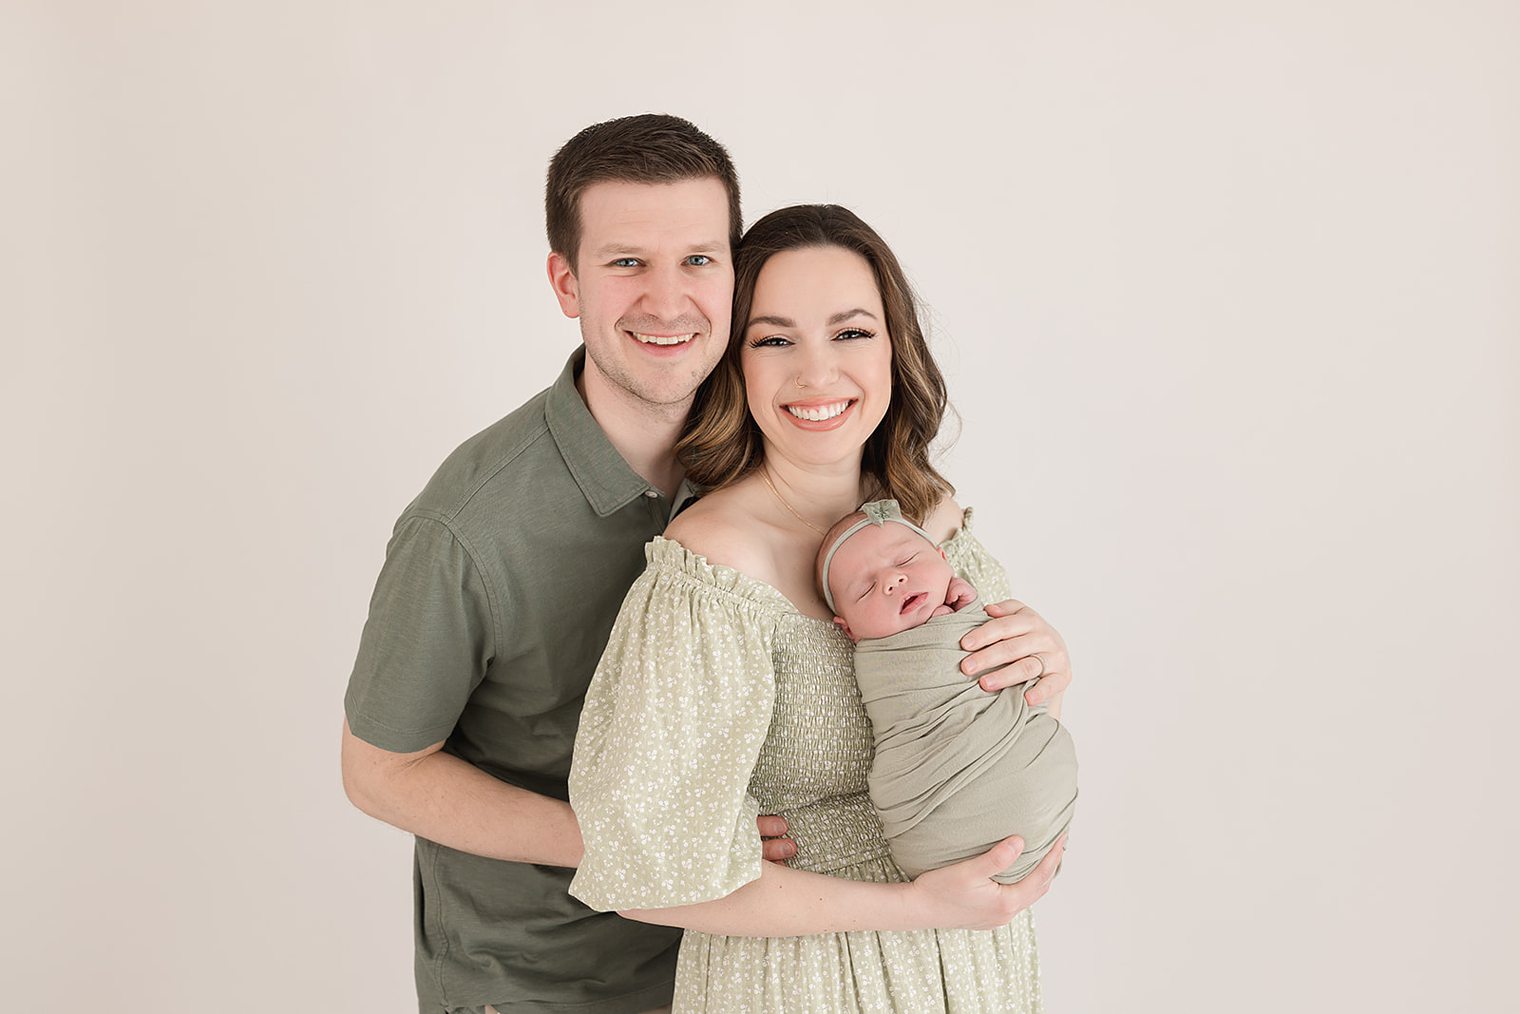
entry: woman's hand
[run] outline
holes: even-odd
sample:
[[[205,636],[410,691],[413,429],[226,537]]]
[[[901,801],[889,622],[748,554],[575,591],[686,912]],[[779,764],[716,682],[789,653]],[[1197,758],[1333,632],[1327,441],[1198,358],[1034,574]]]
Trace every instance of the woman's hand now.
[[[1070,661],[1064,640],[1038,613],[1016,600],[1011,599],[985,607],[992,619],[964,636],[960,643],[961,648],[971,653],[961,664],[961,671],[970,677],[1007,663],[1012,663],[996,672],[982,676],[979,681],[984,690],[993,692],[1038,678],[1025,693],[1025,700],[1032,706],[1048,703],[1067,688],[1071,682]]]
[[[1063,834],[1040,863],[1021,880],[1012,884],[1001,884],[989,878],[1011,865],[1022,851],[1024,842],[1016,836],[1005,839],[981,856],[923,874],[908,886],[909,905],[925,919],[914,919],[934,928],[990,930],[1007,924],[1015,915],[1041,898],[1048,890],[1063,855],[1067,836]]]

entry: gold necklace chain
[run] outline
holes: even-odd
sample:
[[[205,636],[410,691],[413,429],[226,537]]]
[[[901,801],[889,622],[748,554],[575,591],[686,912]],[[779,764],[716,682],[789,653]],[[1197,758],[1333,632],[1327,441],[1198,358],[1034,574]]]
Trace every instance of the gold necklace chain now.
[[[769,478],[767,469],[762,465],[760,470],[762,479],[780,504],[796,518],[822,538],[826,535],[826,531],[813,524],[796,511],[781,495]]]

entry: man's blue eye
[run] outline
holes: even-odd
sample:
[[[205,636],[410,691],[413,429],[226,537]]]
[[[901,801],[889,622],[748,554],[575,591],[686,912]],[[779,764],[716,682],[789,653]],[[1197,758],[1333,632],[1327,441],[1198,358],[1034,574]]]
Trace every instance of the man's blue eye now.
[[[634,267],[638,265],[638,261],[636,258],[626,257],[624,258],[619,258],[613,261],[612,265],[616,267]]]
[[[693,255],[687,258],[688,265],[697,266],[704,266],[711,263],[711,257],[707,255]]]

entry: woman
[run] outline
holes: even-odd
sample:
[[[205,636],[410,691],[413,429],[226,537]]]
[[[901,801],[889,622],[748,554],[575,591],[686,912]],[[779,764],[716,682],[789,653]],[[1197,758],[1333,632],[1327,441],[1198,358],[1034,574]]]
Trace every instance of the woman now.
[[[866,499],[889,495],[940,540],[956,570],[991,601],[1007,598],[1006,576],[969,532],[950,485],[930,465],[927,454],[945,407],[945,386],[925,343],[902,271],[881,238],[849,211],[831,206],[800,206],[776,211],[752,226],[736,255],[734,329],[726,356],[700,393],[679,451],[693,481],[715,488],[646,549],[650,567],[629,592],[583,711],[569,786],[587,850],[571,892],[594,908],[616,908],[632,918],[685,927],[676,987],[676,1010],[1039,1010],[1037,963],[1028,905],[1044,893],[1063,850],[1058,845],[1025,881],[1004,887],[986,879],[1017,855],[1016,838],[981,857],[908,881],[891,859],[865,790],[872,734],[853,681],[850,644],[813,588],[813,560],[825,528]],[[786,867],[761,862],[753,826],[760,813],[783,815],[798,852]]]

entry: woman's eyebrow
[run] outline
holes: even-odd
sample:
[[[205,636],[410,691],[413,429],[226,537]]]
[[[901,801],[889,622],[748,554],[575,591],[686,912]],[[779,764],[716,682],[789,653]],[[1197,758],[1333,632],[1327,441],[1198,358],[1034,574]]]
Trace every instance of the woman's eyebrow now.
[[[792,319],[773,315],[759,315],[749,319],[746,328],[759,324],[763,324],[779,327],[792,328],[796,326],[796,322]],[[863,308],[855,308],[834,314],[827,319],[827,325],[832,326],[856,316],[866,316],[876,321],[876,315]]]
[[[791,328],[796,326],[794,320],[783,317],[771,315],[761,315],[750,318],[746,326],[746,328],[759,324],[765,324],[771,326],[787,328]]]

